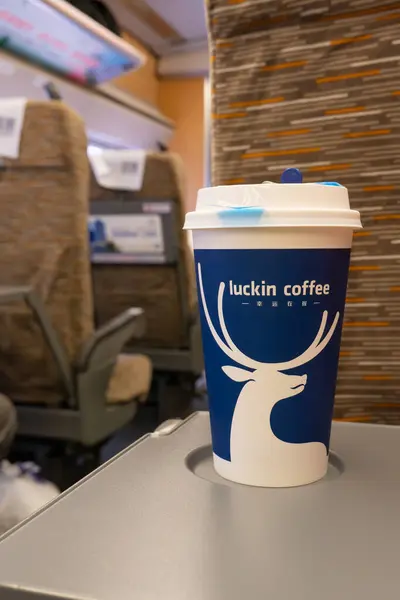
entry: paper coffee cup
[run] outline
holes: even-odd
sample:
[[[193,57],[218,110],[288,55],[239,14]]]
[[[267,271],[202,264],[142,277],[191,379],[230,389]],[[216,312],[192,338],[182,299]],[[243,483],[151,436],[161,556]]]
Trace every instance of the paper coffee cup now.
[[[185,229],[192,230],[211,425],[215,469],[223,477],[236,482],[258,486],[285,487],[306,484],[322,478],[327,472],[331,423],[353,230],[361,227],[359,212],[350,209],[347,189],[336,184],[265,184],[256,185],[224,186],[199,190],[196,210],[186,216]]]

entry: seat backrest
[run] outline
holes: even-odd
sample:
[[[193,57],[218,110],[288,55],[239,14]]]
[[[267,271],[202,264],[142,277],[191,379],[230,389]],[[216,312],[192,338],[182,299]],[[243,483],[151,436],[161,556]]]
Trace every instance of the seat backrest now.
[[[108,190],[99,187],[93,178],[91,194],[92,209],[96,205],[97,213],[103,213],[101,206],[107,207],[123,205],[121,210],[127,213],[131,212],[134,204],[140,207],[144,204],[151,204],[171,202],[173,207],[172,243],[176,248],[176,259],[166,264],[92,264],[93,275],[96,317],[101,323],[115,316],[121,311],[133,306],[143,307],[146,315],[146,333],[141,342],[142,347],[171,348],[181,348],[189,346],[189,329],[195,303],[195,291],[191,252],[187,240],[186,233],[182,230],[184,218],[184,189],[182,164],[179,157],[166,153],[148,153],[146,160],[142,187],[138,192]]]
[[[89,173],[84,125],[80,118],[60,102],[27,102],[18,159],[3,159],[0,173],[0,285],[31,286],[41,298],[70,362],[74,361],[81,346],[93,331],[91,276],[87,232]],[[64,393],[58,371],[40,329],[33,319],[30,311],[23,305],[0,306],[0,388],[13,399],[24,402],[59,402]]]
[[[400,209],[400,171],[398,167],[397,138],[398,134],[400,74],[396,67],[398,30],[393,25],[392,5],[363,0],[352,7],[350,3],[313,0],[304,5],[300,0],[231,2],[224,0],[209,0],[208,5],[213,61],[213,185],[236,183],[258,183],[265,180],[278,181],[284,168],[298,166],[303,172],[305,181],[338,181],[348,188],[352,207],[361,211],[364,230],[354,236],[335,410],[338,418],[400,424],[400,371],[399,366],[400,264],[397,251]]]

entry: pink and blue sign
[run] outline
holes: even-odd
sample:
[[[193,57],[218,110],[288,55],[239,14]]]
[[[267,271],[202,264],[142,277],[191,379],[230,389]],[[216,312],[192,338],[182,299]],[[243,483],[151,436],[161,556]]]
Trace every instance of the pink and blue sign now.
[[[61,0],[0,0],[0,47],[74,80],[91,85],[102,83],[118,76],[127,71],[139,68],[144,63],[144,58],[139,51],[75,9]]]

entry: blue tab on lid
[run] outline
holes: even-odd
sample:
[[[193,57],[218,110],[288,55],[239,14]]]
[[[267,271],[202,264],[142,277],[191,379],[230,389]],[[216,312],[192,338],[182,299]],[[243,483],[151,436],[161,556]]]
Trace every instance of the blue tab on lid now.
[[[300,170],[296,168],[288,168],[282,173],[281,178],[281,183],[284,184],[301,184],[303,180],[303,176]]]
[[[317,182],[318,185],[332,186],[339,187],[343,187],[342,185],[336,182]]]

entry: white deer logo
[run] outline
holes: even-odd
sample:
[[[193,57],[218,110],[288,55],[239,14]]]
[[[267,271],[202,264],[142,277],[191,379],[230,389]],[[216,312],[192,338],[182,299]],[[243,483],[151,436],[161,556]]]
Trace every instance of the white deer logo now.
[[[234,381],[245,383],[237,399],[231,426],[230,446],[231,464],[218,458],[220,463],[225,463],[225,468],[232,471],[230,477],[244,483],[250,476],[251,482],[260,481],[259,485],[276,486],[287,485],[286,481],[291,480],[295,486],[296,471],[301,471],[301,483],[306,479],[308,469],[310,482],[324,475],[327,463],[326,446],[320,442],[311,442],[296,444],[284,442],[275,436],[270,425],[270,415],[275,404],[282,400],[303,393],[307,382],[307,375],[291,375],[281,372],[307,364],[322,352],[331,339],[338,323],[340,314],[336,313],[334,320],[327,334],[323,338],[329,312],[324,311],[319,329],[315,338],[309,347],[300,355],[286,362],[272,363],[261,362],[248,357],[235,344],[228,333],[223,314],[223,297],[226,283],[220,282],[218,294],[218,315],[220,326],[224,339],[220,337],[213,324],[208,310],[203,285],[200,262],[198,268],[199,289],[206,320],[214,340],[227,357],[244,368],[233,366],[222,366],[223,372]],[[322,475],[314,476],[320,471]]]

